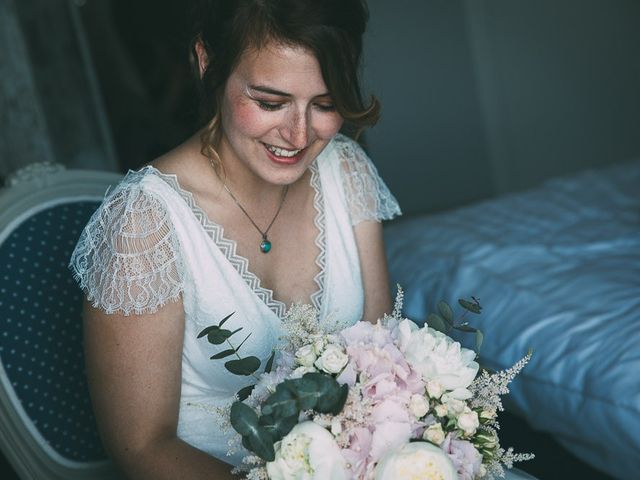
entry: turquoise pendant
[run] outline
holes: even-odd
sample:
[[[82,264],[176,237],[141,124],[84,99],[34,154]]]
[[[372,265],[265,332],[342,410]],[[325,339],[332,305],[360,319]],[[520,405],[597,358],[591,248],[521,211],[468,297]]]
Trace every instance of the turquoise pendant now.
[[[266,236],[263,236],[263,239],[260,245],[260,249],[264,254],[269,253],[269,252],[271,249],[272,245],[270,241],[268,240]]]

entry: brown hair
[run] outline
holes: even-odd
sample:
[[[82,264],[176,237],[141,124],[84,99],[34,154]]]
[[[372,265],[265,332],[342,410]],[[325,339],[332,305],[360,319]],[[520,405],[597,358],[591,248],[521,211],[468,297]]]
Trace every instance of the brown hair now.
[[[207,124],[203,136],[203,152],[208,156],[218,157],[213,148],[221,139],[219,111],[225,83],[247,49],[258,49],[273,41],[283,44],[303,47],[313,53],[318,60],[323,77],[338,112],[345,121],[347,132],[357,137],[363,128],[376,124],[380,111],[379,101],[373,95],[366,106],[361,92],[359,74],[362,50],[362,38],[368,18],[368,10],[364,0],[201,0],[194,11],[195,17],[191,48],[192,64],[196,71],[201,95],[201,112],[202,124]],[[209,61],[201,76],[196,49],[197,42],[202,42]]]

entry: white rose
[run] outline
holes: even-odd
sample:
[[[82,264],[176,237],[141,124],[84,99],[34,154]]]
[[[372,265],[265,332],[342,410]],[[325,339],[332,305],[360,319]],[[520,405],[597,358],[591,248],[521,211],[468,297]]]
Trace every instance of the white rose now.
[[[409,363],[422,377],[425,382],[437,381],[445,391],[452,391],[458,389],[466,389],[471,383],[477,374],[479,367],[478,363],[474,361],[476,353],[466,348],[462,348],[460,344],[444,334],[426,326],[418,330],[413,330],[409,324],[406,328],[400,328],[400,347]]]
[[[439,404],[434,407],[434,410],[437,416],[442,418],[443,417],[447,416],[448,412],[448,410],[447,406],[442,404]]]
[[[458,417],[467,407],[464,401],[451,397],[447,394],[442,394],[441,400],[448,410],[448,415],[452,417]]]
[[[321,356],[316,360],[314,365],[319,369],[331,374],[339,374],[347,364],[349,359],[340,346],[333,344],[329,344],[324,350]]]
[[[276,453],[275,460],[266,464],[267,472],[270,480],[324,480],[328,479],[347,480],[348,476],[344,460],[339,448],[332,435],[327,430],[313,422],[307,421],[295,426],[288,435],[274,445]]]
[[[307,367],[312,367],[317,358],[313,345],[305,345],[297,350],[295,353],[296,362],[300,365]]]
[[[445,438],[445,434],[440,423],[436,422],[428,427],[425,431],[423,435],[423,439],[427,440],[437,445],[443,444]]]
[[[417,418],[422,418],[428,413],[429,409],[429,404],[423,395],[413,394],[410,400],[409,407],[409,411]]]
[[[466,407],[460,415],[457,420],[457,424],[458,428],[462,430],[466,434],[464,435],[470,436],[474,434],[479,426],[479,420],[477,412],[473,411],[467,407]]]
[[[458,475],[450,459],[441,449],[427,442],[414,442],[405,444],[384,456],[375,468],[375,480],[409,480],[418,478],[425,479],[458,480]]]
[[[427,382],[426,386],[427,392],[430,397],[434,399],[439,399],[443,392],[443,390],[442,386],[435,380],[431,380]]]

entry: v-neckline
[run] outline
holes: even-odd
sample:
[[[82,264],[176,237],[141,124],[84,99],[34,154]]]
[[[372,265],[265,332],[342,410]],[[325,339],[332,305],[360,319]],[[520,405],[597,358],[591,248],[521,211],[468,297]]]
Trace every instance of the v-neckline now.
[[[278,318],[282,319],[287,311],[287,304],[275,298],[273,290],[262,286],[260,278],[250,270],[248,259],[237,253],[237,242],[225,236],[224,227],[210,219],[206,213],[196,202],[192,193],[182,188],[178,180],[177,175],[164,173],[150,165],[142,168],[158,176],[177,192],[189,207],[207,235],[219,249],[252,291]],[[324,200],[317,158],[309,167],[311,173],[310,184],[314,190],[314,197],[313,204],[316,211],[314,218],[314,224],[318,232],[315,239],[315,244],[319,250],[315,262],[320,271],[313,277],[318,289],[310,295],[311,304],[320,312],[325,289],[324,287],[326,260],[326,229]]]

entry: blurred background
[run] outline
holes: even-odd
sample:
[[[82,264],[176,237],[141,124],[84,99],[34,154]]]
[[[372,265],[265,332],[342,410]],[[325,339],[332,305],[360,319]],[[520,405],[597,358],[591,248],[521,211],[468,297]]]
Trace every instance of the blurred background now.
[[[379,96],[383,106],[382,121],[363,136],[366,149],[408,216],[441,211],[537,185],[548,178],[640,158],[640,0],[369,0],[371,19],[365,41],[364,90]],[[195,129],[197,105],[188,62],[189,27],[187,19],[188,0],[0,0],[0,180],[32,162],[53,161],[75,168],[122,172],[139,167],[186,139]],[[546,471],[568,472],[569,478],[607,478],[558,453],[552,439],[539,435],[535,449],[547,443],[549,452],[536,450],[540,459],[527,468],[544,479]],[[534,450],[526,443],[536,435],[515,417],[505,426],[505,445],[517,444],[521,451]]]
[[[384,108],[381,122],[364,136],[368,151],[407,214],[436,211],[536,185],[546,178],[640,156],[640,2],[633,0],[369,0],[371,19],[367,35],[363,78],[367,91],[378,95]],[[136,168],[185,139],[193,131],[197,108],[188,62],[189,27],[186,14],[189,2],[174,0],[0,0],[0,176],[35,161],[52,160],[73,167],[121,171]]]

